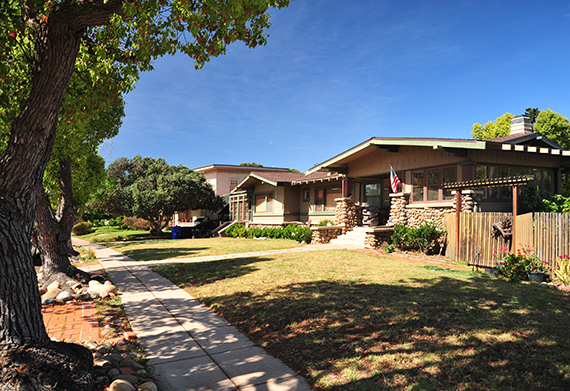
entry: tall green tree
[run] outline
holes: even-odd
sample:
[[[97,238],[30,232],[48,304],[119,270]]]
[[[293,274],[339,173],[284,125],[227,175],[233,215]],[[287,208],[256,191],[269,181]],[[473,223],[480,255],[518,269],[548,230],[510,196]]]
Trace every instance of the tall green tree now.
[[[560,114],[555,112],[550,109],[545,110],[540,112],[533,127],[534,131],[538,132],[555,142],[566,149],[570,149],[570,123],[568,119]]]
[[[540,114],[540,110],[537,108],[527,108],[525,111],[525,116],[526,116],[531,120],[531,124],[534,125],[536,121],[539,114]]]
[[[480,140],[486,140],[506,136],[510,134],[510,124],[515,115],[507,112],[499,117],[494,121],[489,121],[482,125],[478,123],[474,123],[472,127],[472,134],[473,138]]]
[[[0,131],[10,129],[4,149],[0,156],[0,301],[0,345],[11,348],[0,350],[0,361],[26,366],[26,371],[1,371],[0,384],[17,389],[45,389],[56,387],[69,390],[91,390],[94,382],[90,374],[92,359],[88,352],[75,345],[62,345],[51,342],[44,327],[39,294],[30,251],[30,238],[44,172],[53,148],[61,105],[75,69],[86,71],[92,83],[97,83],[99,73],[115,71],[122,76],[116,87],[118,91],[129,91],[141,72],[152,69],[152,60],[158,56],[182,52],[194,59],[198,70],[213,57],[223,54],[228,44],[240,40],[250,47],[266,43],[266,29],[269,25],[268,8],[272,6],[288,6],[288,0],[6,0],[0,3],[0,106],[18,106],[20,110],[9,110],[6,117],[0,116],[4,125]],[[94,57],[98,60],[94,69],[88,59]],[[54,364],[51,371],[45,371],[43,365]],[[19,348],[17,356],[10,353]]]
[[[177,166],[169,166],[164,159],[154,159],[137,155],[133,159],[121,158],[111,163],[108,169],[108,178],[115,181],[116,185],[107,198],[105,210],[112,213],[139,217],[151,222],[153,234],[159,234],[168,224],[174,213],[192,209],[202,209],[217,211],[223,207],[223,199],[216,196],[212,187],[206,180],[204,175],[181,165]]]

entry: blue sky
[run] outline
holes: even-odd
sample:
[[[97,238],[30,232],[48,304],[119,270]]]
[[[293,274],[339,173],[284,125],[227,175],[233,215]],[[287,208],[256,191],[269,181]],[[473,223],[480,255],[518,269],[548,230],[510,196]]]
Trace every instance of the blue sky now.
[[[472,123],[493,120],[506,112],[519,115],[528,107],[549,108],[570,118],[570,1],[453,1],[293,0],[287,9],[271,9],[272,24],[267,45],[251,50],[239,42],[230,46],[225,56],[215,58],[200,71],[195,70],[191,61],[182,55],[157,59],[154,70],[143,74],[134,91],[127,95],[126,115],[119,133],[102,153],[108,162],[120,157],[146,156],[165,158],[170,165],[182,164],[191,168],[214,164],[236,164],[254,162],[270,167],[290,167],[303,171],[372,137],[418,137],[471,138]]]

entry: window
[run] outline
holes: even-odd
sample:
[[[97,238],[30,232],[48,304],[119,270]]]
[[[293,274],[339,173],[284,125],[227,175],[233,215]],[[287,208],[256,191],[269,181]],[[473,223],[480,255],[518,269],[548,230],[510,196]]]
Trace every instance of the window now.
[[[412,172],[412,202],[435,202],[445,200],[452,200],[453,196],[451,190],[442,190],[442,184],[456,182],[456,166],[448,166],[446,167],[441,167],[415,171]]]
[[[273,212],[273,194],[271,191],[270,193],[266,193],[256,194],[255,197],[255,213],[269,213]]]
[[[230,192],[236,188],[238,184],[238,179],[230,179],[230,183],[229,188],[230,188]]]
[[[365,184],[364,191],[365,195],[364,199],[367,204],[372,207],[378,207],[382,206],[382,182],[377,183],[369,183]]]
[[[335,188],[316,189],[315,194],[315,211],[335,211],[336,205],[335,199],[342,197],[342,189],[339,187],[333,187]]]
[[[422,171],[415,171],[417,172],[413,172],[412,177],[412,198],[414,202],[419,202],[423,201],[424,197],[423,198],[424,190],[424,172]]]
[[[552,178],[553,172],[549,169],[545,169],[522,167],[496,166],[478,165],[476,168],[476,174],[475,176],[477,180],[482,180],[490,178],[509,177],[523,175],[534,175],[534,180],[527,185],[536,187],[537,191],[542,194],[552,193]],[[495,200],[501,199],[506,200],[512,199],[512,186],[502,186],[498,187],[479,188],[483,193],[482,199]]]
[[[310,200],[310,189],[306,188],[308,189],[303,189],[303,201],[305,202],[309,202]]]

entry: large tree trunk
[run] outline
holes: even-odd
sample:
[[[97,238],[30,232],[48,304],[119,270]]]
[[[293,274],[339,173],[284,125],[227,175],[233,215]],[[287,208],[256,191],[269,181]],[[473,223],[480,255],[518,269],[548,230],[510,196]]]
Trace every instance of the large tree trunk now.
[[[42,262],[42,283],[45,287],[55,280],[65,282],[71,265],[70,256],[74,252],[71,242],[71,232],[75,219],[74,215],[72,187],[71,164],[69,158],[60,163],[60,201],[57,212],[55,214],[43,186],[39,189],[38,202],[35,220],[35,235],[37,247],[40,251]]]
[[[59,110],[73,72],[81,38],[88,24],[106,24],[113,10],[109,7],[113,1],[107,4],[108,8],[96,15],[88,15],[88,5],[79,13],[74,5],[65,4],[55,5],[47,23],[40,23],[34,33],[34,55],[32,67],[32,85],[29,97],[20,114],[13,123],[7,148],[0,159],[0,390],[24,389],[29,390],[65,389],[70,390],[90,390],[94,387],[91,374],[92,360],[86,349],[64,344],[55,346],[49,339],[42,319],[40,298],[35,271],[32,260],[30,240],[39,190],[42,184],[43,174],[53,146]],[[34,355],[40,355],[44,362],[54,364],[49,370],[41,365],[32,365]]]

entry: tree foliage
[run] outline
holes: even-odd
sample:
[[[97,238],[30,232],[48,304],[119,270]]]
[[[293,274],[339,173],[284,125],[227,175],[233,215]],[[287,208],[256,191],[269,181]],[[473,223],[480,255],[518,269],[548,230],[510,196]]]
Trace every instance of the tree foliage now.
[[[524,115],[528,117],[531,121],[531,124],[534,125],[539,114],[540,114],[540,110],[537,108],[527,108]]]
[[[21,358],[26,371],[5,371],[0,374],[0,383],[9,385],[14,389],[29,389],[29,379],[33,379],[35,388],[50,389],[56,387],[72,390],[89,390],[93,389],[92,367],[89,352],[77,345],[69,344],[54,345],[48,337],[41,315],[41,303],[30,251],[30,239],[44,173],[54,146],[58,119],[74,123],[82,112],[88,113],[90,107],[85,105],[62,112],[62,103],[74,72],[82,73],[85,85],[102,85],[115,95],[131,90],[141,71],[152,70],[152,60],[162,55],[182,52],[193,58],[198,69],[213,57],[223,54],[228,44],[240,40],[250,47],[266,43],[269,16],[266,12],[270,6],[287,6],[289,0],[5,0],[0,3],[0,130],[4,144],[0,151],[0,229],[2,236],[0,243],[0,344],[26,349],[33,356],[35,349],[41,349],[46,362],[59,362],[48,372],[28,364],[33,360]],[[105,81],[103,76],[112,74],[116,79],[111,83]],[[68,363],[61,359],[62,351],[70,355]]]
[[[570,149],[570,123],[568,119],[560,114],[555,112],[550,109],[545,110],[540,112],[537,118],[534,126],[534,130],[545,136],[552,141],[553,141],[565,149]]]
[[[506,136],[510,134],[510,124],[515,115],[507,112],[499,117],[494,121],[489,121],[482,125],[478,123],[474,123],[472,127],[472,135],[475,139],[480,140],[487,140],[496,138]]]
[[[151,222],[155,233],[161,232],[175,212],[180,212],[190,209],[220,210],[223,205],[223,200],[215,195],[213,188],[206,180],[204,175],[181,165],[177,166],[169,166],[164,159],[154,159],[137,155],[133,159],[123,158],[118,159],[111,164],[108,169],[109,179],[116,181],[116,188],[110,192],[106,202],[106,209],[116,214],[123,214],[143,218]]]

